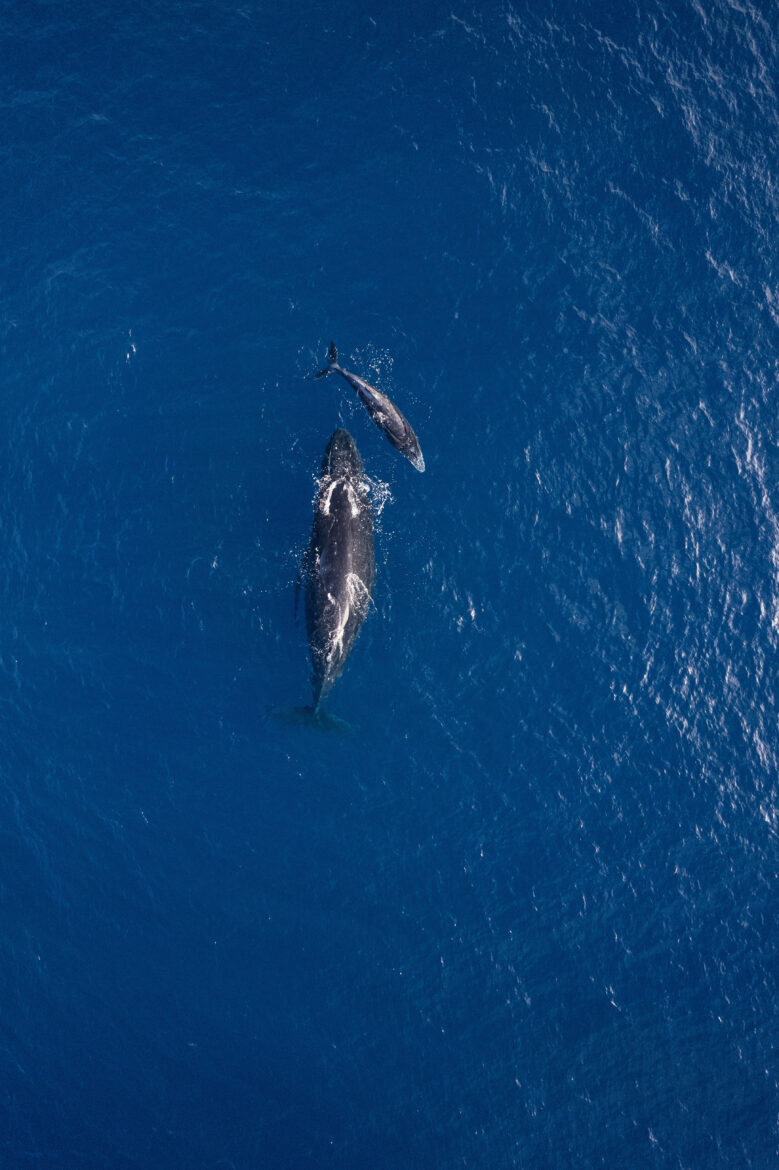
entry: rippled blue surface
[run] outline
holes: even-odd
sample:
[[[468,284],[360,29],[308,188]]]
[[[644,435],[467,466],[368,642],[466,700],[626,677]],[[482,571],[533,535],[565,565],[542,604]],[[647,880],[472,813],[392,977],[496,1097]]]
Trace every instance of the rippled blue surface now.
[[[162,3],[115,5],[9,4],[2,16],[0,329],[4,450],[0,648],[0,1165],[11,1168],[506,1167],[769,1167],[776,1153],[777,650],[779,646],[779,427],[777,423],[779,70],[775,5],[687,2],[467,7]],[[307,646],[291,610],[323,447],[336,424],[353,432],[377,488],[377,603],[329,704],[352,731],[327,735],[268,713],[309,702]],[[417,429],[429,470],[416,475],[336,381],[307,382],[333,337],[345,363],[392,395]]]

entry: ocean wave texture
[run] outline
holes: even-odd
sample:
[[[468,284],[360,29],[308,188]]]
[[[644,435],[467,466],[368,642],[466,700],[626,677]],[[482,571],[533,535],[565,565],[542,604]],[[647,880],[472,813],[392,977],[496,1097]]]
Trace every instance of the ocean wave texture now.
[[[0,1165],[11,1170],[189,1170],[604,1167],[765,1170],[776,1158],[779,529],[778,37],[775,4],[721,0],[390,6],[242,1],[61,5],[33,0],[3,8],[0,301],[2,435],[0,620]],[[374,489],[377,579],[370,615],[329,701],[330,732],[288,715],[310,701],[308,647],[292,606],[326,439],[339,424],[354,434]],[[417,432],[428,468],[421,476],[395,453],[339,378],[310,381],[334,339],[344,364],[391,396]]]

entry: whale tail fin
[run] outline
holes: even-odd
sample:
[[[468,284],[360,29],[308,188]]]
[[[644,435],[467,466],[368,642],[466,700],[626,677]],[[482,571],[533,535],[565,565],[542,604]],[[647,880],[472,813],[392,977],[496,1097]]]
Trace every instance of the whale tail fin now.
[[[352,733],[352,726],[346,721],[312,706],[303,706],[290,708],[267,708],[267,714],[276,719],[293,726],[309,727],[324,732],[348,735]]]
[[[324,368],[318,371],[313,377],[318,378],[326,376],[338,367],[338,352],[334,343],[331,340],[328,351],[328,365]]]

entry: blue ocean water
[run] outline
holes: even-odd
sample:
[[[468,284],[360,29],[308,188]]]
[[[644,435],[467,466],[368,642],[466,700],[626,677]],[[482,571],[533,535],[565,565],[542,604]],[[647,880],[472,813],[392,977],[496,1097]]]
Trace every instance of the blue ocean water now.
[[[0,341],[5,474],[1,488],[0,1166],[14,1168],[490,1167],[770,1167],[776,1156],[779,498],[778,30],[776,4],[716,0],[397,6],[175,2],[67,5],[31,0],[2,9]],[[310,701],[306,639],[292,612],[323,448],[337,424],[354,434],[376,488],[376,603],[328,706],[351,730],[327,734],[273,714]],[[348,366],[388,392],[415,425],[428,465],[420,476],[390,448],[345,386],[310,381],[332,337]]]

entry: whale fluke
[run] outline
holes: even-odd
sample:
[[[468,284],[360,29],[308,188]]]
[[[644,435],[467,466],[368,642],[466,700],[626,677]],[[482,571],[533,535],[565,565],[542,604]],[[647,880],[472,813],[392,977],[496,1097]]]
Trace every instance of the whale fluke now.
[[[338,352],[334,343],[331,340],[328,351],[328,365],[313,375],[314,379],[323,377],[335,371],[341,372],[338,363]]]
[[[312,706],[302,706],[290,708],[269,707],[266,712],[274,718],[293,726],[308,727],[324,732],[346,735],[351,734],[353,730],[352,726],[346,721],[323,710]]]

